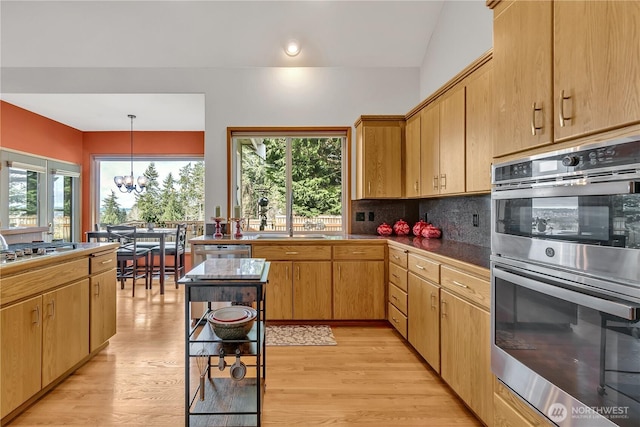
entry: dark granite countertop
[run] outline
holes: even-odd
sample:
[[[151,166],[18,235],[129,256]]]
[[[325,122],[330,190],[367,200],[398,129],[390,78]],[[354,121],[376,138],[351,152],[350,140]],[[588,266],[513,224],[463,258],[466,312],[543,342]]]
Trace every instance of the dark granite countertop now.
[[[329,236],[325,239],[304,239],[296,238],[291,240],[306,243],[313,242],[318,244],[327,243],[334,243],[344,240],[384,240],[394,242],[442,256],[480,267],[488,270],[490,267],[490,257],[491,251],[489,247],[480,246],[448,240],[436,239],[428,239],[420,237],[408,236],[400,236],[356,235],[333,235]],[[229,236],[217,239],[210,235],[204,235],[189,240],[193,244],[206,244],[263,243],[284,242],[288,239],[279,239],[275,240],[267,239],[256,239],[254,235],[248,235],[244,236],[240,239],[229,238]]]
[[[428,239],[420,237],[406,236],[408,237],[388,236],[387,240],[427,251],[431,253],[454,259],[486,269],[490,269],[490,260],[491,250],[489,247],[485,247],[448,240],[434,239]]]

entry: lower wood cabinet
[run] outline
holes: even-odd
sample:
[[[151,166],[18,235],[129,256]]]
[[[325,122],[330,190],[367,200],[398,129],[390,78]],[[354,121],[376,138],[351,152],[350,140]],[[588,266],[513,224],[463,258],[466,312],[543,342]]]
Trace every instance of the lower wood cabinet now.
[[[354,319],[358,320],[385,319],[385,282],[384,278],[385,270],[384,261],[333,261],[334,288],[333,293],[334,319]]]
[[[330,261],[310,261],[306,262],[292,262],[293,286],[293,315],[294,319],[311,320],[316,319],[323,320],[332,318],[332,307],[331,303],[332,299],[331,265]]]
[[[0,417],[4,417],[40,390],[41,386],[42,328],[42,296],[38,296],[0,310],[0,335],[1,351],[0,364],[2,376],[2,382],[0,398]]]
[[[270,320],[288,320],[293,319],[293,292],[292,269],[292,262],[288,261],[271,261],[269,272],[269,277],[268,286],[265,287],[266,291],[266,300],[269,302],[266,305],[266,318]]]
[[[441,368],[440,373],[442,377],[476,414],[484,423],[490,423],[493,419],[493,377],[490,367],[490,313],[458,297],[446,289],[441,289]]]
[[[107,271],[93,275],[90,279],[90,319],[89,323],[90,327],[90,352],[92,352],[116,334],[116,285],[117,281],[116,276],[116,269],[112,269]]]
[[[42,368],[42,387],[46,386],[56,379],[89,354],[89,278],[81,281],[44,294],[43,299]]]
[[[266,286],[267,308],[266,319],[271,320],[289,320],[293,319],[310,320],[316,319],[320,320],[331,319],[332,315],[331,304],[332,295],[331,282],[331,261],[271,261],[268,286]]]
[[[440,288],[413,273],[408,273],[408,341],[436,372],[440,372]]]

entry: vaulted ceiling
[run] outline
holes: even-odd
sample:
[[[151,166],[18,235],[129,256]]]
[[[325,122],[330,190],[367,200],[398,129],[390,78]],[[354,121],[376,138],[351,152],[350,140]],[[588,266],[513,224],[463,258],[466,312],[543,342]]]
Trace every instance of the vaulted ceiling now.
[[[219,1],[215,0],[193,1],[23,1],[3,0],[0,6],[1,67],[46,67],[151,68],[269,67],[420,67],[444,1]],[[128,129],[129,123],[125,116],[121,123],[96,123],[94,111],[118,105],[118,99],[95,95],[76,96],[65,94],[40,97],[35,94],[2,94],[2,99],[82,130],[103,130]],[[181,95],[182,112],[153,112],[159,123],[167,123],[165,114],[170,115],[178,128],[193,130],[201,125],[193,122],[192,108],[203,108],[203,97]],[[302,49],[299,55],[293,58],[284,54],[284,46],[291,39],[299,40]],[[158,99],[129,98],[129,102],[139,102],[138,111],[145,105],[159,107]]]

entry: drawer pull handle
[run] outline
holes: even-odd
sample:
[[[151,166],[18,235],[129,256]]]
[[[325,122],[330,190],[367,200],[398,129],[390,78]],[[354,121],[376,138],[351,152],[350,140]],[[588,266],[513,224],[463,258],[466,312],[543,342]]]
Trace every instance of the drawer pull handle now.
[[[47,305],[48,305],[52,308],[51,309],[49,313],[49,317],[51,318],[55,317],[55,300],[52,299]]]
[[[417,264],[415,265],[418,269],[425,270],[425,267],[421,266]]]
[[[353,251],[352,254],[365,254],[365,252],[363,251]]]
[[[393,295],[392,294],[392,298],[397,301],[398,301],[398,300],[397,296]]]
[[[295,255],[299,253],[300,252],[294,251],[288,251],[287,250],[286,255]]]
[[[401,258],[399,257],[398,256],[394,254],[393,257],[398,260]]]
[[[100,283],[96,283],[94,286],[96,290],[95,294],[93,295],[97,296],[100,296]]]
[[[436,303],[436,296],[432,291],[430,296],[431,298],[431,308],[434,310],[438,309],[437,308]]]
[[[102,261],[101,264],[108,264],[112,262],[114,260],[112,259],[107,259],[109,260]]]
[[[394,273],[392,273],[392,276],[398,279],[399,279],[399,276]]]
[[[464,288],[470,288],[466,285],[461,283],[454,280],[453,279],[452,283],[457,286]]]
[[[392,317],[392,320],[396,323],[398,323],[398,320],[394,317]]]

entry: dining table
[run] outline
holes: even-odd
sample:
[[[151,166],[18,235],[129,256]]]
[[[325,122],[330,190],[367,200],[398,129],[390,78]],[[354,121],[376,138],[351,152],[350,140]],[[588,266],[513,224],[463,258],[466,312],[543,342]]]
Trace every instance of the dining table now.
[[[135,238],[157,240],[159,241],[160,265],[160,273],[159,278],[160,290],[160,294],[163,295],[165,290],[165,266],[166,250],[165,252],[167,237],[170,236],[175,236],[177,232],[177,228],[154,228],[153,229],[143,228],[136,228]],[[109,236],[108,232],[105,229],[100,231],[89,231],[85,233],[87,241],[106,241]]]

